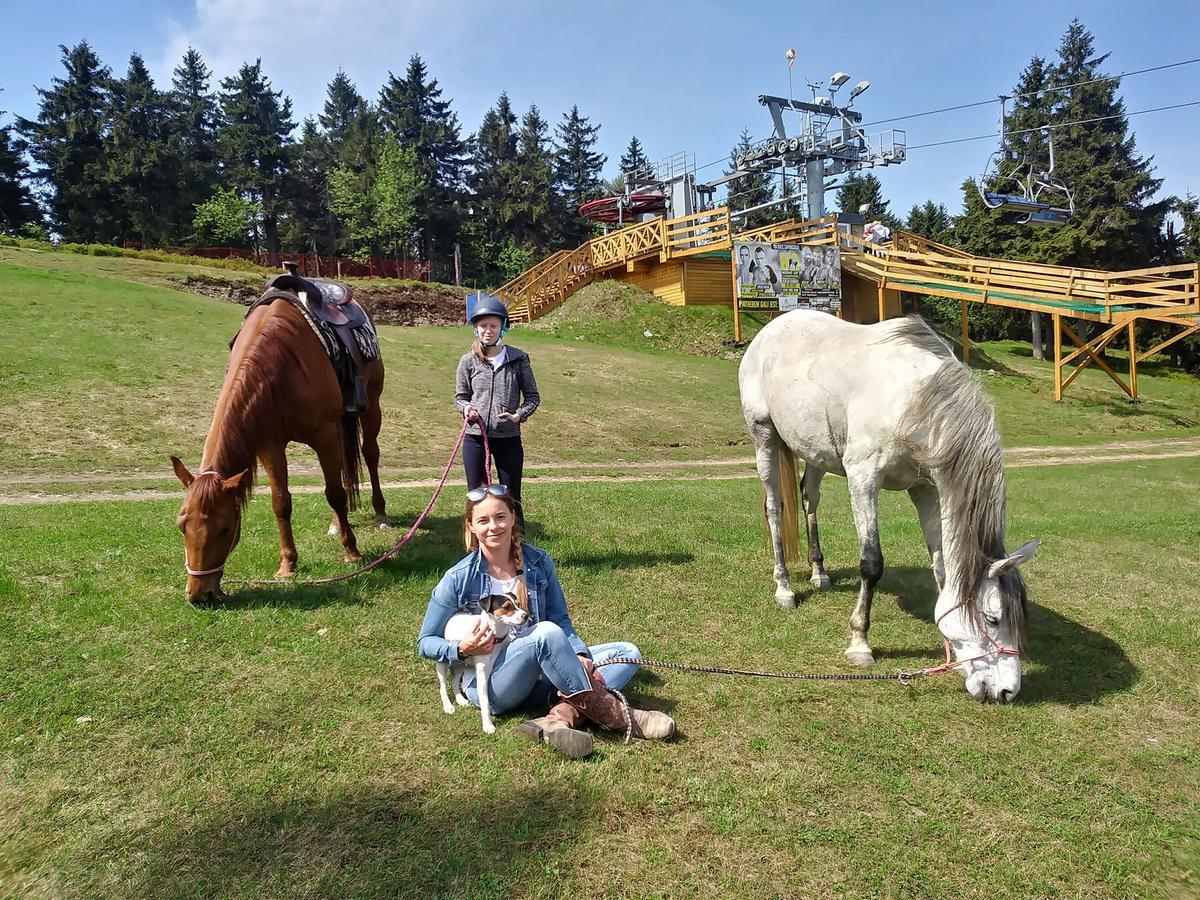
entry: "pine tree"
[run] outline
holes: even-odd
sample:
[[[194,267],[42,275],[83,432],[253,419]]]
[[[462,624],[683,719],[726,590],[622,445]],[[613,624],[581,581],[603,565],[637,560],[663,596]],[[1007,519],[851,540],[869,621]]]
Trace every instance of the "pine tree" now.
[[[905,229],[940,243],[951,243],[954,236],[954,221],[944,205],[930,200],[921,205],[914,205],[910,210],[903,225]]]
[[[472,217],[468,268],[485,277],[494,273],[500,250],[510,238],[509,229],[514,216],[512,198],[516,194],[520,176],[517,155],[516,118],[506,93],[501,93],[495,107],[486,112],[474,141],[474,156],[470,178]]]
[[[442,92],[436,79],[431,79],[420,55],[410,57],[405,76],[401,79],[391,73],[380,95],[380,114],[385,128],[415,153],[424,187],[418,202],[419,238],[425,258],[432,260],[435,256],[448,257],[459,232],[469,148],[461,137],[458,119],[451,109],[451,100],[442,100]]]
[[[11,127],[2,127],[0,131],[0,233],[11,235],[19,234],[23,226],[37,222],[40,218],[40,213],[28,186],[29,172],[18,143],[11,139]]]
[[[220,138],[222,155],[230,181],[239,191],[260,203],[263,210],[263,230],[266,249],[275,257],[280,252],[279,227],[284,177],[288,161],[290,136],[295,126],[291,119],[291,101],[279,92],[271,90],[270,82],[262,75],[260,58],[253,65],[243,64],[236,75],[222,80],[220,99],[223,116]]]
[[[330,255],[334,253],[335,219],[330,209],[327,176],[331,160],[329,141],[317,128],[311,116],[302,122],[301,139],[294,147],[289,171],[286,218],[282,228],[282,244],[287,247]]]
[[[527,249],[543,250],[548,246],[553,234],[556,218],[556,197],[554,189],[554,156],[550,144],[548,123],[542,118],[537,105],[531,105],[521,122],[517,148],[517,195],[514,199],[514,214],[510,227],[511,235],[518,246]]]
[[[144,246],[163,246],[179,231],[180,214],[186,212],[189,221],[192,212],[179,209],[177,203],[180,175],[179,160],[172,155],[173,144],[170,139],[171,111],[167,96],[156,88],[141,56],[136,53],[131,55],[127,77],[113,84],[110,102],[111,127],[105,144],[109,175],[119,203],[123,238],[136,240]]]
[[[178,221],[175,239],[187,239],[196,207],[214,194],[218,180],[218,144],[217,139],[219,112],[216,99],[210,87],[211,72],[198,51],[189,47],[174,70],[170,95],[172,121],[170,129],[171,155],[178,163],[178,181],[174,204]]]
[[[578,210],[581,205],[600,196],[602,188],[601,172],[607,156],[595,151],[600,125],[591,125],[588,118],[581,115],[577,106],[573,105],[570,111],[565,113],[556,130],[556,166],[555,177],[562,208],[559,240],[566,246],[573,247],[583,242],[588,236],[590,224],[579,216]]]
[[[340,146],[346,141],[357,120],[366,112],[367,103],[343,70],[339,69],[334,78],[327,87],[327,95],[319,121],[326,136],[334,146]]]
[[[900,227],[900,222],[889,210],[890,202],[884,198],[880,180],[871,172],[864,175],[851,171],[843,180],[840,186],[838,200],[838,207],[841,212],[857,214],[862,207],[867,207],[866,216],[868,221],[879,221],[890,228]]]
[[[619,176],[634,190],[638,176],[643,179],[649,177],[653,165],[645,153],[641,144],[636,136],[632,136],[626,149],[619,161]],[[635,184],[630,184],[632,175],[632,180]]]
[[[48,204],[51,226],[65,241],[112,242],[119,234],[119,214],[110,184],[104,142],[108,132],[108,104],[111,87],[111,71],[104,66],[85,40],[73,47],[59,46],[66,77],[52,79],[50,89],[38,88],[39,112],[36,121],[17,117],[16,130],[24,140],[35,165],[32,176],[49,187]]]
[[[1055,129],[1056,174],[1073,188],[1076,212],[1069,225],[1046,235],[1045,261],[1098,268],[1135,268],[1149,262],[1172,199],[1150,202],[1163,183],[1153,176],[1151,161],[1138,155],[1134,138],[1129,132],[1123,100],[1117,96],[1120,80],[1104,77],[1101,67],[1109,54],[1095,55],[1093,35],[1075,18],[1064,35],[1049,80],[1052,85],[1085,84],[1053,93]]]
[[[758,207],[775,199],[774,179],[770,173],[765,171],[755,171],[729,183],[726,204],[732,213]],[[775,221],[771,208],[759,209],[739,217],[738,230],[751,230]],[[740,170],[736,161],[739,155],[745,155],[752,147],[751,135],[747,129],[742,129],[738,142],[730,151],[730,163],[724,174],[731,175]]]

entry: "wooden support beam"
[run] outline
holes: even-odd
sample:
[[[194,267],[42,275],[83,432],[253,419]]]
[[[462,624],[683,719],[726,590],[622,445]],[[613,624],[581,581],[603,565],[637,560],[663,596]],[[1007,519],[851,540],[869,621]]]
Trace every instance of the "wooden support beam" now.
[[[737,276],[737,265],[735,255],[731,251],[731,266],[730,266],[732,286],[732,294],[734,329],[734,339],[735,343],[740,343],[742,339],[742,334],[740,318],[740,307],[738,295]]]
[[[1140,363],[1156,353],[1160,352],[1182,339],[1200,331],[1200,325],[1189,326],[1184,323],[1176,322],[1175,324],[1180,324],[1185,330],[1138,354],[1137,358]]]
[[[1062,361],[1061,365],[1068,365],[1083,353],[1087,355],[1061,384],[1063,390],[1090,364],[1094,363],[1105,372],[1129,396],[1133,396],[1131,389],[1119,375],[1098,355],[1126,326],[1122,324],[1114,325],[1097,337],[1087,342],[1082,341],[1069,326],[1064,323],[1060,327],[1079,348]]]
[[[877,288],[878,316],[878,321],[881,322],[885,320],[885,292],[881,283]]]
[[[969,365],[970,345],[968,311],[968,300],[961,300],[961,330],[962,358],[964,363]]]
[[[1130,320],[1128,324],[1129,370],[1129,376],[1131,392],[1131,397],[1136,400],[1138,396],[1137,375],[1136,323],[1136,320]]]
[[[1052,317],[1053,321],[1054,351],[1054,369],[1055,373],[1054,392],[1054,398],[1056,402],[1061,401],[1063,392],[1062,377],[1062,328],[1061,315],[1055,313]]]

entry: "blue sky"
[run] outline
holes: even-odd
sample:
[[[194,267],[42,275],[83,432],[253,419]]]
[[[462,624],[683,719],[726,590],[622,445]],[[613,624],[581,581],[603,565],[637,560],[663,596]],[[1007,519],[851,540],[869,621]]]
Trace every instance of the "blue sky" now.
[[[519,113],[535,102],[552,123],[573,103],[601,127],[608,176],[631,135],[637,134],[653,160],[682,150],[695,155],[703,178],[717,176],[742,127],[763,138],[771,132],[768,114],[755,100],[760,93],[787,94],[786,49],[796,47],[796,96],[804,78],[823,79],[839,69],[873,84],[856,104],[868,122],[983,99],[1009,90],[1033,53],[1053,58],[1060,36],[1076,14],[1094,34],[1097,48],[1112,53],[1104,69],[1111,74],[1200,57],[1200,4],[1180,2],[1012,2],[1001,4],[930,2],[835,4],[771,3],[533,2],[334,0],[193,0],[30,3],[26,0],[0,0],[6,47],[0,58],[0,108],[32,117],[36,112],[36,87],[61,73],[58,46],[86,38],[116,74],[124,73],[131,50],[141,52],[161,86],[188,44],[198,48],[218,77],[229,75],[241,61],[262,57],[266,74],[293,100],[297,119],[320,110],[327,82],[342,67],[366,96],[375,97],[389,70],[402,74],[411,53],[420,53],[452,102],[468,134],[505,89]],[[912,151],[903,166],[876,170],[896,213],[931,197],[958,211],[961,179],[979,172],[992,148],[989,141]],[[1167,193],[1200,192],[1200,106],[1130,118],[1141,153],[1152,155]],[[1129,111],[1200,100],[1199,64],[1128,78],[1120,87]],[[910,145],[982,134],[996,129],[996,107],[992,106],[901,122]]]

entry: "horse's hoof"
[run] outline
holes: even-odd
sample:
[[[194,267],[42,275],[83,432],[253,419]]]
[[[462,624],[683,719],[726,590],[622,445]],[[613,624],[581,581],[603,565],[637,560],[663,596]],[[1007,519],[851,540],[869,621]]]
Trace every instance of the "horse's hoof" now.
[[[793,609],[797,606],[796,596],[793,591],[787,591],[777,590],[775,596],[775,600],[780,607],[786,609]]]
[[[348,551],[344,556],[344,562],[353,564],[361,562],[362,558],[360,554],[356,552],[352,553]]]
[[[389,530],[392,528],[392,524],[390,520],[384,519],[375,523],[379,530]]]
[[[340,526],[336,524],[332,524],[327,531],[327,535],[332,536],[337,536],[341,534]]]
[[[296,573],[294,568],[286,569],[281,567],[275,574],[274,578],[277,580],[286,580],[294,577]]]
[[[845,655],[850,662],[857,666],[864,667],[869,666],[874,664],[875,660],[873,656],[870,652],[856,651],[852,651],[846,650]]]
[[[822,573],[820,576],[814,576],[810,579],[810,583],[815,590],[822,591],[831,589],[831,580],[827,574]]]

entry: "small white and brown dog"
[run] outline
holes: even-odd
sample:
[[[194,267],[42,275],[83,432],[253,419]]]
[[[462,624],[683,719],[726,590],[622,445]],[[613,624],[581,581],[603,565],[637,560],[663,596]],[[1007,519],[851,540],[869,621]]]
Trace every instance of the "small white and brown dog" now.
[[[446,640],[459,641],[470,635],[480,620],[489,623],[495,635],[495,642],[490,653],[476,655],[452,665],[441,661],[436,663],[442,703],[445,713],[452,714],[456,711],[448,693],[447,675],[453,679],[455,698],[458,705],[465,706],[470,702],[461,689],[468,665],[474,665],[483,731],[487,733],[495,733],[496,729],[491,719],[490,704],[488,693],[488,679],[495,660],[511,633],[527,621],[528,613],[519,606],[512,595],[487,595],[480,600],[481,614],[459,613],[451,617],[447,623],[444,633]]]

